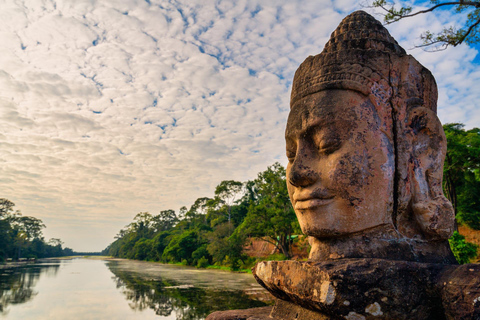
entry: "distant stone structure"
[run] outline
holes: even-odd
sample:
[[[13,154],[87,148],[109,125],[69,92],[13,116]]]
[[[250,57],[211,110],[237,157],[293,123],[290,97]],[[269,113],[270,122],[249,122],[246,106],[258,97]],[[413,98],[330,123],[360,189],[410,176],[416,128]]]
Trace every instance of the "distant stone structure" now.
[[[267,308],[213,313],[206,319],[283,319],[345,319],[350,320],[373,319],[480,319],[480,267],[476,265],[458,265],[449,247],[448,240],[454,229],[454,214],[452,206],[442,193],[443,162],[446,151],[446,140],[441,124],[436,115],[437,87],[432,74],[416,60],[405,52],[378,21],[364,11],[357,11],[346,17],[332,34],[322,53],[307,58],[295,73],[291,98],[291,109],[286,128],[287,155],[289,159],[287,178],[289,194],[303,232],[310,237],[312,248],[308,262],[288,261],[268,261],[257,264],[253,270],[256,280],[278,299],[272,311]]]

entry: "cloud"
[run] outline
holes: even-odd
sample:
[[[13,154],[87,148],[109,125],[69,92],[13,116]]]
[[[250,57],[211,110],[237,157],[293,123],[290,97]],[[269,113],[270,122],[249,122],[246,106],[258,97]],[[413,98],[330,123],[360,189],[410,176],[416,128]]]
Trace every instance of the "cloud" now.
[[[113,240],[113,236],[140,211],[156,212],[191,205],[196,198],[213,195],[214,188],[221,180],[232,179],[243,181],[251,179],[275,161],[285,162],[283,133],[289,108],[289,91],[295,69],[309,55],[318,54],[336,26],[358,3],[351,1],[190,1],[140,1],[87,0],[47,2],[31,1],[25,6],[12,3],[2,6],[0,33],[0,161],[0,196],[14,201],[25,214],[42,218],[47,225],[46,237],[62,238],[67,246],[86,251],[100,250]],[[442,120],[465,122],[469,126],[478,126],[479,117],[475,103],[479,98],[471,84],[479,80],[480,75],[472,61],[476,53],[474,49],[464,46],[433,55],[416,50],[411,52],[436,75],[440,90],[439,115]],[[441,27],[453,17],[449,15],[438,21],[431,17],[402,22],[388,27],[405,48],[411,48],[420,29]]]

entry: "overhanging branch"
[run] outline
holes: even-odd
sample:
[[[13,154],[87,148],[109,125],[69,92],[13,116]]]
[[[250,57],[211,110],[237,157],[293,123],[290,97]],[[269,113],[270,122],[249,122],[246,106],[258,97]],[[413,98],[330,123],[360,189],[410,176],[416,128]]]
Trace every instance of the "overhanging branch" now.
[[[411,14],[407,14],[403,15],[398,13],[393,10],[393,7],[389,9],[382,5],[378,6],[393,16],[396,17],[394,20],[386,22],[386,24],[390,24],[399,21],[399,20],[404,18],[411,17],[421,14],[430,12],[440,7],[447,6],[461,5],[466,6],[470,6],[478,8],[480,8],[480,2],[464,1],[454,1],[456,2],[451,2],[441,3],[434,6],[430,8],[423,10],[421,10]]]

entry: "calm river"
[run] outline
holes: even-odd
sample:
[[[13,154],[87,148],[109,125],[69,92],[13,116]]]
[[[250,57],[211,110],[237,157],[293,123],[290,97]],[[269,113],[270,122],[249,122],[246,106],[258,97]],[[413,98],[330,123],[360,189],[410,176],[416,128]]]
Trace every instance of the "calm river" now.
[[[252,275],[227,272],[145,262],[124,260],[104,260],[84,258],[69,260],[49,260],[14,268],[0,269],[0,319],[169,319],[202,320],[212,311],[263,306],[270,296],[255,282]]]

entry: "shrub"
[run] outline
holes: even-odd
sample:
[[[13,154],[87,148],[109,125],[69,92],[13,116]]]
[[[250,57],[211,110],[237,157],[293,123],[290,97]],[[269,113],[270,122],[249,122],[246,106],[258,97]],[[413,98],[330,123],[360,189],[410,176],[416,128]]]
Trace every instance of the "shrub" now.
[[[197,268],[206,268],[209,264],[209,262],[207,258],[203,257],[202,256],[199,260],[198,258]]]
[[[277,261],[288,260],[288,259],[284,254],[280,253],[275,253],[277,254],[272,254],[268,256],[266,260],[275,260]]]
[[[465,241],[465,237],[459,234],[456,230],[449,240],[450,246],[454,254],[457,261],[461,264],[469,263],[471,259],[477,257],[477,245]]]
[[[257,260],[256,258],[252,257],[247,257],[240,265],[240,269],[250,269],[256,264]]]

